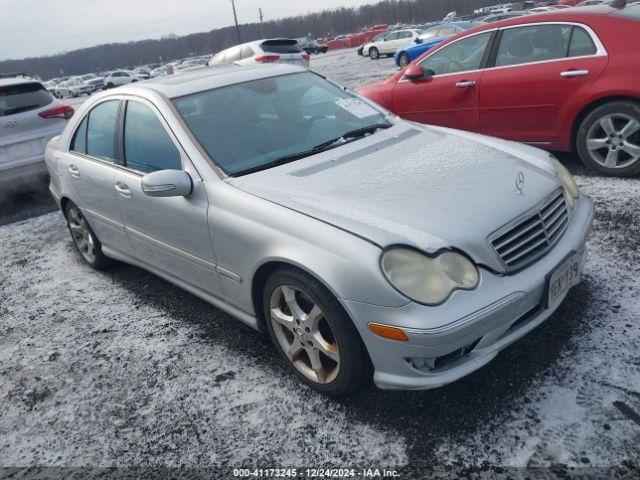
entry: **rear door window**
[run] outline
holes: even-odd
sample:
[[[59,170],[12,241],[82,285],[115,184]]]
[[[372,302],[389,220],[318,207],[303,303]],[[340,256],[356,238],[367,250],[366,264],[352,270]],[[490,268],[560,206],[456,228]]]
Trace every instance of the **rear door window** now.
[[[505,29],[502,34],[495,64],[498,67],[553,60],[565,58],[567,54],[572,26],[552,24],[553,25],[539,25]]]
[[[24,83],[0,87],[0,117],[4,117],[24,112],[41,108],[53,102],[53,96],[45,89],[41,83],[35,82],[31,83]]]
[[[101,103],[90,111],[87,130],[87,154],[101,159],[113,162],[116,157],[116,127],[119,105],[119,100],[112,100]]]
[[[77,129],[73,137],[71,145],[71,150],[80,153],[86,153],[86,148],[87,126],[87,116],[82,121],[80,125]]]
[[[570,45],[569,48],[569,57],[574,57],[592,55],[596,53],[597,49],[592,39],[585,29],[578,27],[574,27],[572,32]]]

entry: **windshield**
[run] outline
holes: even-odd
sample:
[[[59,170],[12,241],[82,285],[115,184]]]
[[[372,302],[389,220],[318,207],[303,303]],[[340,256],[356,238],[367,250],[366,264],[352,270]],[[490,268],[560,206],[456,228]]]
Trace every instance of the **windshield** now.
[[[433,38],[435,38],[439,30],[439,27],[435,27],[422,32],[418,37],[422,40],[427,40]]]
[[[235,176],[271,166],[279,160],[299,158],[317,153],[313,147],[331,148],[335,145],[322,145],[353,131],[387,123],[383,113],[351,94],[313,73],[305,72],[263,79],[202,92],[174,99],[173,103],[198,141],[220,168],[228,175]]]

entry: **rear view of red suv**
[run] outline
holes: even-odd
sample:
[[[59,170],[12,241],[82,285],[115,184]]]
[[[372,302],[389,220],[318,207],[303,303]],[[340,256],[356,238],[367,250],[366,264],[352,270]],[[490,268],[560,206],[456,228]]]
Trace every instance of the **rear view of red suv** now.
[[[388,80],[361,88],[360,93],[405,118],[421,122],[468,130],[531,144],[550,150],[567,151],[577,150],[583,162],[592,169],[607,175],[631,177],[640,173],[640,40],[640,5],[630,5],[622,8],[604,6],[567,9],[502,21],[469,30],[434,48]]]

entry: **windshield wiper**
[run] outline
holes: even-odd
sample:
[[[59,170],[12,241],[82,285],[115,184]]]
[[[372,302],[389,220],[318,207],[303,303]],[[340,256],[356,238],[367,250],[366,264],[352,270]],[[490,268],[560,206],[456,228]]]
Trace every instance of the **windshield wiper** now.
[[[348,139],[357,139],[369,134],[375,133],[378,129],[384,129],[392,127],[393,123],[379,123],[346,132],[339,137],[327,141],[317,145],[308,150],[280,157],[270,162],[235,173],[233,176],[240,176],[275,167],[328,150],[347,143],[350,143]]]

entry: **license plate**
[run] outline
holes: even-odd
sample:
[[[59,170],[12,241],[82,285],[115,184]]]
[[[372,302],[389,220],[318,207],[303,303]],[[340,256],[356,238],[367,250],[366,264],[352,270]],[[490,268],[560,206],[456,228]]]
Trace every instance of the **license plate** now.
[[[574,253],[562,262],[552,273],[549,278],[547,288],[547,307],[550,308],[555,306],[564,297],[568,290],[579,283],[581,279],[581,259],[582,255],[579,253]]]
[[[41,139],[21,142],[5,146],[4,149],[4,155],[2,155],[6,161],[10,161],[41,153],[45,150],[42,147],[43,143]]]

